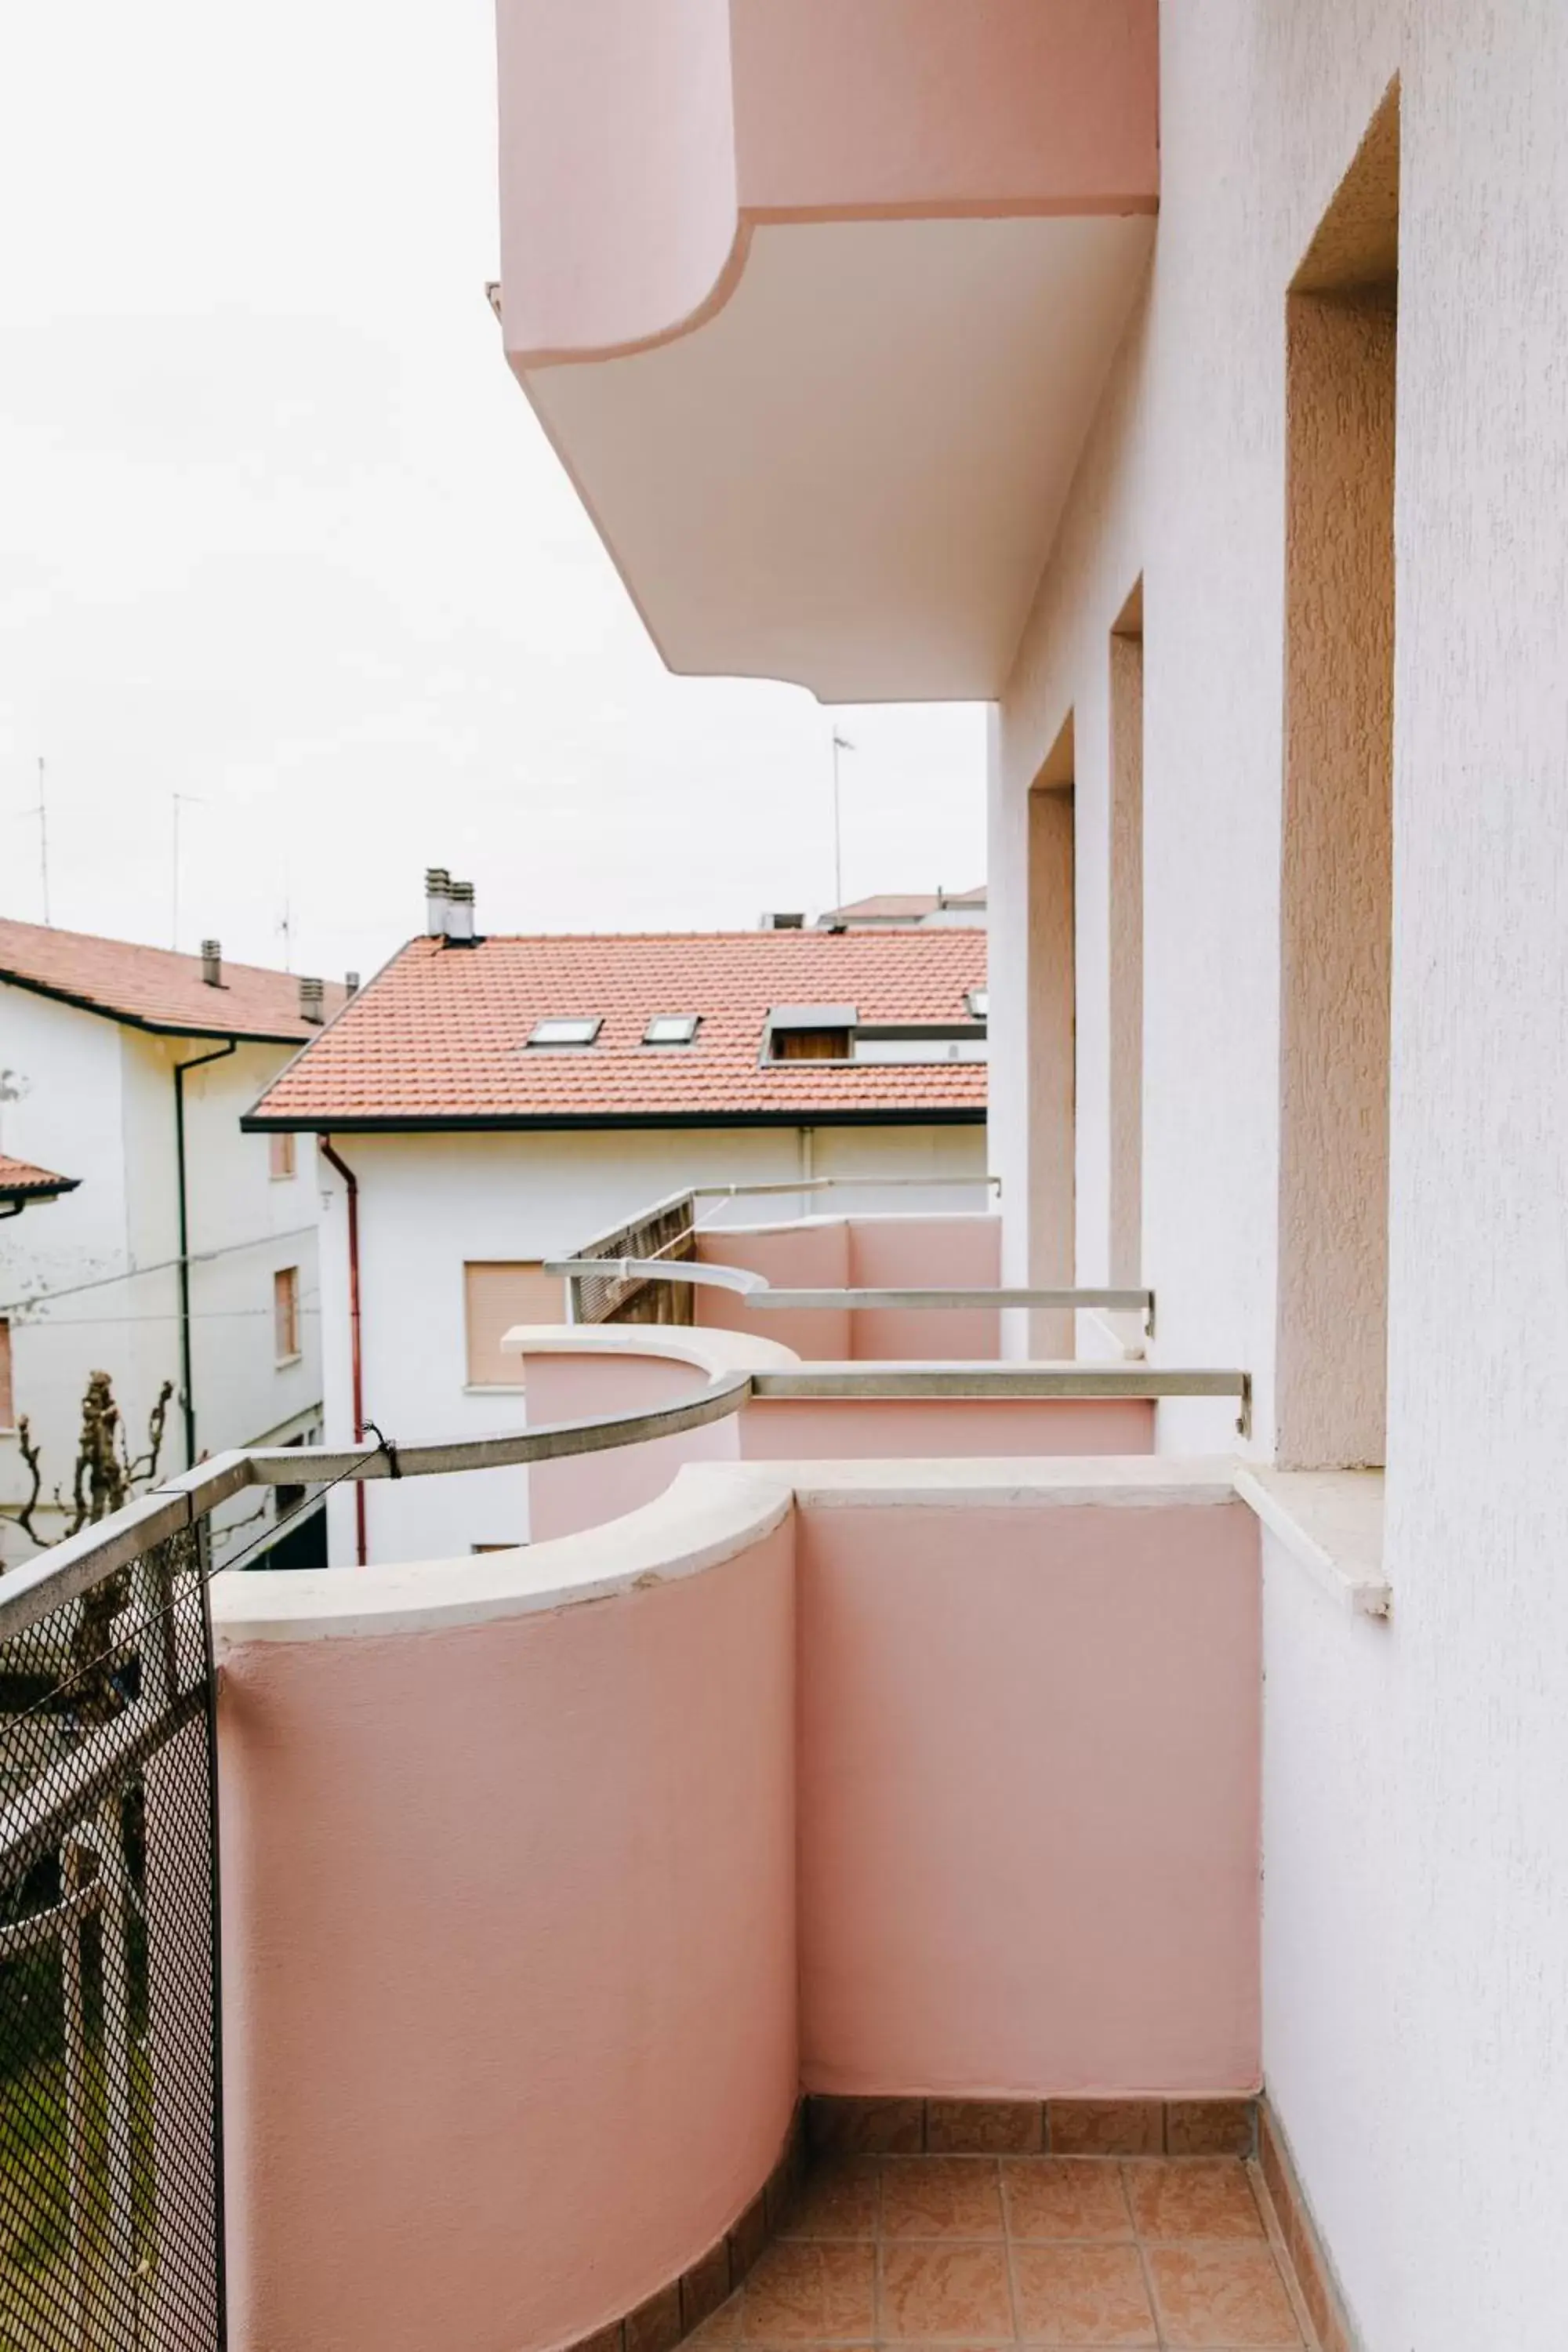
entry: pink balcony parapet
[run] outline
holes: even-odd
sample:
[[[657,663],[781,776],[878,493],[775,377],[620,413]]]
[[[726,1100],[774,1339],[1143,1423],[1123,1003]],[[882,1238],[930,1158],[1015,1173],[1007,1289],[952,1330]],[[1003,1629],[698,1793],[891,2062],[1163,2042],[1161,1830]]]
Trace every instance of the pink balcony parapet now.
[[[731,1265],[763,1275],[773,1288],[994,1287],[1001,1280],[1001,1219],[992,1214],[955,1214],[805,1218],[768,1226],[711,1225],[698,1233],[694,1255],[700,1264]],[[697,1326],[752,1332],[792,1348],[804,1360],[985,1360],[1000,1354],[1000,1318],[994,1309],[770,1309],[751,1307],[740,1296],[704,1286],[693,1301]]]
[[[500,0],[502,318],[508,354],[672,667],[796,677],[837,698],[992,694],[1012,651],[1100,382],[1147,255],[1158,189],[1157,0]]]
[[[539,1463],[529,1470],[529,1524],[535,1543],[603,1525],[663,1495],[686,1462],[907,1460],[1149,1454],[1154,1449],[1154,1404],[1147,1399],[1077,1399],[990,1396],[856,1398],[755,1395],[736,1415],[698,1429],[604,1453]],[[694,1397],[713,1379],[730,1371],[781,1372],[803,1368],[791,1351],[770,1339],[736,1331],[606,1324],[599,1327],[520,1327],[504,1343],[519,1359],[532,1426],[654,1408]],[[812,1365],[814,1372],[872,1369],[862,1365]]]
[[[1226,1465],[1127,1463],[688,1467],[669,1496],[626,1522],[526,1552],[368,1570],[218,1580],[230,2256],[237,2345],[374,2345],[379,2352],[543,2352],[620,2318],[701,2257],[758,2193],[801,2090],[1017,2097],[1249,2093],[1258,2084],[1258,1544]]]

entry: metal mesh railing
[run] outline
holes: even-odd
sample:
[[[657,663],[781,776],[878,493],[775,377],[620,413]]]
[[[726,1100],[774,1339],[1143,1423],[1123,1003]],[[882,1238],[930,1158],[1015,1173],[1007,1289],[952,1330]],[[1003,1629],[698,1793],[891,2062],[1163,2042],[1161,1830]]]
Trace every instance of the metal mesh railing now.
[[[689,1288],[660,1281],[645,1269],[635,1273],[594,1272],[570,1277],[572,1321],[585,1324],[614,1321],[689,1325],[693,1319]],[[588,1244],[575,1255],[602,1261],[688,1259],[694,1254],[696,1216],[694,1199],[689,1193],[658,1206]]]
[[[0,1643],[0,2352],[210,2352],[224,2343],[211,1662],[205,1522],[155,1544],[48,1608]]]

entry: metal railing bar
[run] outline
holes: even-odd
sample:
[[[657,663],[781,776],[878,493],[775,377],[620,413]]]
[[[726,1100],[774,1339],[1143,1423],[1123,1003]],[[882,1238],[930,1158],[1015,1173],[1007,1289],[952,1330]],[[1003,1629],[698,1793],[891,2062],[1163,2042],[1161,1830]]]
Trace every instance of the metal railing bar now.
[[[172,1497],[154,1492],[134,1499],[117,1512],[61,1540],[0,1578],[0,1643],[17,1637],[67,1600],[79,1597],[106,1576],[136,1559],[145,1549],[186,1528],[192,1516],[184,1496]]]
[[[1231,1369],[1188,1369],[1110,1363],[1039,1366],[905,1367],[891,1365],[752,1372],[752,1391],[759,1399],[791,1397],[843,1398],[887,1397],[1158,1399],[1167,1397],[1243,1398],[1249,1391],[1249,1375]]]
[[[367,1479],[432,1475],[550,1460],[644,1443],[711,1423],[739,1411],[752,1390],[750,1373],[725,1374],[691,1399],[639,1412],[552,1424],[492,1436],[397,1447],[395,1474],[388,1454],[380,1451],[290,1448],[257,1452],[247,1456],[258,1484],[295,1484],[332,1477]]]
[[[774,1288],[765,1276],[752,1270],[713,1263],[660,1264],[652,1259],[601,1259],[545,1262],[542,1271],[548,1275],[604,1274],[632,1279],[642,1276],[734,1290],[757,1307],[847,1308],[852,1310],[885,1308],[1053,1308],[1060,1310],[1104,1308],[1152,1317],[1155,1294],[1147,1289],[1104,1286],[1016,1287],[997,1286],[892,1287]]]

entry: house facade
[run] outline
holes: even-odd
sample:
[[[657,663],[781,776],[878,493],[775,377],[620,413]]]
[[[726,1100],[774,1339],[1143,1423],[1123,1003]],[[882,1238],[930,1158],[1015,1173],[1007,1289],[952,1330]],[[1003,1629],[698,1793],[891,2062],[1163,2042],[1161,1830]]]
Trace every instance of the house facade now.
[[[838,1184],[858,1206],[918,1213],[984,1202],[985,1022],[970,1003],[984,987],[985,936],[979,930],[509,938],[449,937],[440,899],[434,931],[410,942],[263,1094],[245,1119],[247,1132],[322,1141],[321,1325],[327,1440],[345,1444],[371,1423],[389,1438],[480,1436],[518,1424],[525,1410],[520,1363],[498,1344],[510,1326],[565,1320],[565,1285],[542,1268],[691,1186],[779,1187],[738,1213],[829,1211]],[[449,1482],[405,1481],[363,1493],[367,1556],[377,1562],[520,1543],[528,1538],[528,1472],[506,1467]],[[344,1488],[328,1496],[333,1562],[352,1563],[358,1549],[356,1496]]]
[[[21,1509],[45,1544],[68,1528],[84,1397],[92,1372],[107,1372],[130,1454],[164,1477],[207,1454],[248,1443],[288,1444],[319,1432],[321,1399],[317,1254],[320,1200],[310,1152],[275,1149],[241,1134],[240,1113],[312,1029],[300,1012],[300,982],[288,975],[17,922],[0,922],[0,1146],[18,1158],[69,1171],[75,1183],[50,1205],[0,1225],[0,1320],[9,1368],[8,1407],[0,1433],[0,1559],[17,1562],[37,1549],[16,1517]]]

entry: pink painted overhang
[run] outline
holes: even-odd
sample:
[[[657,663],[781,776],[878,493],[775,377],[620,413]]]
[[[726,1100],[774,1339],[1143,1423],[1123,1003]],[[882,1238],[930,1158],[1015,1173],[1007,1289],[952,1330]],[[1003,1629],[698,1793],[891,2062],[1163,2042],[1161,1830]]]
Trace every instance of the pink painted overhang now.
[[[1148,253],[1157,197],[1157,0],[500,0],[502,312],[507,353],[671,667],[796,677],[828,698],[994,692],[1012,650],[1098,389]]]

